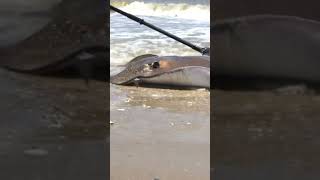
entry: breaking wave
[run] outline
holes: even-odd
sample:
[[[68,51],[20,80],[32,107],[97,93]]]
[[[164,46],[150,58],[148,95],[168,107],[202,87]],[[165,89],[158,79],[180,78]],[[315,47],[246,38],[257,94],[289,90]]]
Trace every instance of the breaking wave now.
[[[210,5],[198,4],[191,5],[193,4],[179,3],[149,3],[137,1],[131,2],[132,3],[128,2],[121,1],[123,2],[112,2],[111,4],[116,7],[117,7],[122,10],[135,15],[148,16],[171,17],[173,17],[185,19],[191,19],[201,21],[210,21]]]

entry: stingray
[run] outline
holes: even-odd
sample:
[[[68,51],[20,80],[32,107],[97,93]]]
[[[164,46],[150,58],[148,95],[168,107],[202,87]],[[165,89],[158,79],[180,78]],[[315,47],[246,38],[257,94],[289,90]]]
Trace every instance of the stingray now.
[[[52,13],[52,20],[45,26],[24,40],[14,45],[0,49],[1,60],[0,65],[7,69],[19,72],[43,75],[48,75],[63,74],[73,72],[86,78],[92,77],[106,81],[106,69],[108,65],[107,59],[108,55],[108,48],[107,44],[108,40],[107,31],[108,27],[106,21],[107,13],[102,5],[102,1],[92,1],[90,5],[84,0],[77,1],[71,0],[65,0],[55,7]]]
[[[231,86],[237,84],[242,87],[246,83],[267,82],[286,83],[306,83],[311,84],[320,83],[320,73],[319,69],[320,63],[320,22],[302,18],[290,16],[266,15],[259,15],[255,16],[250,16],[227,19],[216,23],[212,31],[214,51],[213,67],[214,75],[213,84],[219,86],[219,84],[224,84],[229,80],[236,80],[231,82]]]
[[[123,71],[111,77],[111,83],[121,85],[126,85],[135,84],[151,86],[176,87],[191,88],[191,87],[210,88],[210,56],[158,56],[150,54],[146,54],[135,58],[128,63]]]

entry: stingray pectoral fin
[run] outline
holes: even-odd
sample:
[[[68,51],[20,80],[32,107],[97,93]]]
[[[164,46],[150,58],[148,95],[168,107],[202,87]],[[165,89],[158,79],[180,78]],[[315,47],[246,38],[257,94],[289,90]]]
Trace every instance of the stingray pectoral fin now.
[[[159,57],[157,55],[151,54],[143,54],[145,55],[141,55],[136,57],[130,61],[127,65],[140,61],[146,59],[144,58],[153,57]]]
[[[128,84],[131,82],[136,78],[137,78],[135,74],[129,72],[128,69],[124,69],[124,70],[117,74],[110,77],[110,82],[113,84],[121,85]]]
[[[127,84],[131,83],[134,79],[138,77],[135,66],[136,64],[140,64],[139,61],[143,61],[147,58],[152,57],[158,57],[157,55],[149,54],[145,54],[140,56],[139,56],[133,59],[127,64],[125,69],[119,73],[113,76],[111,76],[110,81],[111,83],[120,85]]]

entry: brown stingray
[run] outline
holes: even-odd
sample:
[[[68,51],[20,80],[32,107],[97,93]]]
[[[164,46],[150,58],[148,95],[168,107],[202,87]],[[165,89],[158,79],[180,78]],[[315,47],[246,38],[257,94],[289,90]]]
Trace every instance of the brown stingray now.
[[[39,69],[45,72],[46,70],[61,68],[75,63],[74,58],[76,55],[82,52],[88,52],[93,53],[100,52],[103,56],[99,58],[106,58],[107,54],[107,43],[108,39],[106,33],[107,29],[107,22],[106,24],[107,14],[104,4],[98,0],[87,2],[89,1],[83,0],[78,1],[72,0],[64,0],[54,9],[52,14],[53,18],[47,25],[40,30],[21,42],[13,46],[4,48],[0,50],[0,54],[2,58],[0,64],[3,66],[13,70],[29,72],[39,72]]]
[[[263,80],[262,83],[270,78],[270,82],[294,83],[320,84],[320,78],[319,63],[320,55],[319,51],[320,47],[320,22],[308,19],[290,16],[266,15],[258,15],[256,16],[249,16],[237,18],[233,18],[217,23],[217,29],[212,32],[214,37],[214,59],[213,63],[215,80],[213,81],[226,83],[225,77],[232,79],[236,78],[242,86],[244,81],[239,81],[240,78],[247,79]]]
[[[204,87],[210,88],[210,56],[160,56],[150,55],[145,55],[139,56],[132,60],[127,64],[125,69],[119,73],[111,77],[110,82],[114,84],[118,84],[123,85],[130,84],[138,79],[139,79],[140,83],[147,84],[154,84],[169,85],[184,86],[193,87],[191,86]]]

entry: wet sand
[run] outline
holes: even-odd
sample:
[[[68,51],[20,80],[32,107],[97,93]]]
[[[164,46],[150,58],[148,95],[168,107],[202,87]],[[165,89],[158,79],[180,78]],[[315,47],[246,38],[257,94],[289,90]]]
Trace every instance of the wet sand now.
[[[111,125],[110,134],[110,152],[111,180],[130,179],[134,180],[155,179],[184,179],[188,180],[201,179],[210,179],[210,157],[210,93],[206,90],[176,90],[136,87],[131,87],[111,85],[110,106],[110,110],[111,120],[115,123]]]
[[[107,113],[105,97],[106,97],[106,87],[104,82],[92,81],[89,90],[85,85],[84,81],[80,79],[65,79],[49,77],[39,77],[0,70],[0,77],[2,84],[0,95],[2,100],[0,104],[1,119],[0,124],[1,129],[0,148],[0,166],[1,170],[0,179],[24,179],[28,180],[35,179],[105,179],[107,176],[107,157],[108,148],[106,142],[107,126],[106,117]]]
[[[320,96],[311,94],[280,93],[276,93],[269,91],[224,91],[214,90],[213,112],[214,116],[211,122],[213,123],[212,138],[213,145],[210,153],[213,157],[214,179],[222,180],[225,179],[245,179],[252,180],[257,179],[261,180],[266,179],[319,179],[319,173],[318,168],[320,164],[319,152],[320,148],[319,139],[320,141],[319,118]]]

